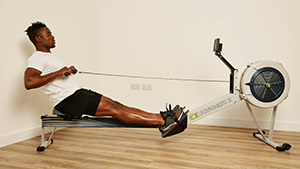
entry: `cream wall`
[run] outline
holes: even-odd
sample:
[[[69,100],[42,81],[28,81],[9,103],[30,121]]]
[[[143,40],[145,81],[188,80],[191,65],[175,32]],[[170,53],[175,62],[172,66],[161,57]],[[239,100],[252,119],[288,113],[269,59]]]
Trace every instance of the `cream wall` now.
[[[129,0],[125,1],[113,0],[99,1],[99,47],[101,72],[134,75],[182,78],[227,80],[229,76],[229,70],[212,52],[213,43],[215,38],[220,37],[223,44],[223,55],[239,70],[241,75],[248,63],[260,60],[270,60],[282,63],[290,75],[291,81],[291,89],[288,98],[279,106],[276,120],[275,129],[280,130],[300,131],[300,115],[298,105],[299,99],[298,76],[300,59],[298,55],[300,22],[298,17],[300,13],[298,9],[300,1],[296,0],[215,0],[211,1],[201,0],[191,0],[187,1],[179,0],[153,0],[149,1]],[[165,102],[176,104],[185,105],[188,109],[192,110],[215,99],[222,97],[228,93],[228,84],[220,83],[209,83],[151,80],[108,77],[98,77],[101,81],[100,86],[106,94],[126,104],[133,105],[155,113],[164,109]],[[244,102],[241,102],[199,121],[199,124],[220,125],[242,127],[255,127]],[[271,110],[253,108],[264,128],[269,127]],[[152,91],[130,89],[131,84],[152,85]]]
[[[1,68],[1,83],[0,112],[1,116],[0,121],[0,147],[9,144],[36,136],[40,134],[41,128],[40,116],[46,114],[50,114],[52,110],[52,104],[44,94],[39,90],[25,90],[23,83],[23,76],[26,66],[26,62],[29,57],[35,50],[24,31],[31,23],[38,20],[45,22],[52,31],[56,39],[57,46],[52,52],[63,59],[69,65],[74,65],[80,69],[87,69],[92,66],[96,72],[98,68],[98,52],[97,1],[83,1],[61,0],[48,1],[42,0],[1,0],[0,3],[0,35],[1,39],[0,44]],[[81,85],[98,90],[99,86],[98,80],[84,76],[75,76],[76,81]]]
[[[222,54],[242,73],[248,63],[259,60],[270,60],[281,62],[289,73],[291,80],[291,90],[288,98],[279,106],[275,129],[279,130],[300,131],[300,114],[297,106],[300,92],[298,86],[299,58],[297,54],[300,24],[298,17],[300,13],[297,8],[300,4],[298,0],[243,0],[215,0],[211,1],[201,0],[178,1],[170,0],[125,0],[90,0],[86,1],[74,0],[56,0],[52,1],[30,0],[0,0],[0,7],[1,39],[0,55],[2,59],[1,66],[0,130],[0,147],[36,136],[40,133],[40,116],[51,112],[52,108],[48,98],[39,90],[26,91],[23,85],[23,75],[26,65],[26,61],[34,49],[23,31],[34,21],[39,20],[46,22],[56,37],[57,48],[52,51],[70,64],[83,71],[149,76],[185,78],[227,80],[229,72],[226,68],[212,52],[213,39],[220,37],[224,45]],[[80,85],[93,89],[125,104],[156,113],[164,109],[165,103],[184,105],[191,110],[220,97],[228,93],[228,83],[207,83],[135,79],[85,75],[78,75],[74,77]],[[244,103],[240,102],[200,121],[199,124],[219,125],[241,127],[254,127]],[[254,110],[265,128],[268,124],[271,110],[262,110],[255,108]],[[132,84],[146,85],[151,86],[152,90],[130,90]]]

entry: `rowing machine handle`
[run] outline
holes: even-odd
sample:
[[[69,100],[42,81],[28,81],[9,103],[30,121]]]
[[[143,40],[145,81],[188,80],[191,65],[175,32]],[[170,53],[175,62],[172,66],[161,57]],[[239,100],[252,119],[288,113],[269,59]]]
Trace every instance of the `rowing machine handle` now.
[[[71,72],[75,74],[77,71],[75,69],[71,69]],[[70,75],[69,72],[67,72],[64,74],[66,77]]]

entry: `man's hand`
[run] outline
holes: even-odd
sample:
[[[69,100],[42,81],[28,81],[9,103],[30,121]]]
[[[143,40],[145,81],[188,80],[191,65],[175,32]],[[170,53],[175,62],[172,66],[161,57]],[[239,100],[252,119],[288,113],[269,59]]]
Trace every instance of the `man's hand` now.
[[[72,72],[72,74],[75,74],[79,71],[73,66],[70,67],[70,68]]]
[[[77,69],[73,66],[69,67],[68,69],[68,67],[64,67],[57,72],[58,76],[60,77],[64,77],[68,76],[72,74],[76,74],[77,73]]]

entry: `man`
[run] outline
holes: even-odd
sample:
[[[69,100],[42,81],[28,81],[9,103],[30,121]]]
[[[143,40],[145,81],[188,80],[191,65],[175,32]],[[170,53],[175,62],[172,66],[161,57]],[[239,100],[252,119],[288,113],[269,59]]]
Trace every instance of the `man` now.
[[[150,113],[134,108],[126,106],[107,97],[93,91],[80,88],[78,84],[73,80],[72,76],[66,76],[66,72],[69,75],[76,74],[77,70],[74,66],[67,67],[63,60],[51,53],[51,49],[56,47],[55,44],[55,38],[49,28],[43,22],[36,22],[27,28],[26,32],[30,40],[35,46],[36,50],[28,60],[27,64],[27,69],[25,70],[24,81],[26,89],[41,88],[44,93],[48,95],[54,106],[55,110],[67,115],[74,117],[79,117],[83,114],[94,116],[110,116],[126,124],[134,124],[158,126],[161,132],[163,137],[181,132],[186,128],[186,123],[178,132],[170,131],[177,127],[179,121],[186,117],[186,113],[183,112],[183,108],[176,106],[173,110],[168,110],[159,114]]]

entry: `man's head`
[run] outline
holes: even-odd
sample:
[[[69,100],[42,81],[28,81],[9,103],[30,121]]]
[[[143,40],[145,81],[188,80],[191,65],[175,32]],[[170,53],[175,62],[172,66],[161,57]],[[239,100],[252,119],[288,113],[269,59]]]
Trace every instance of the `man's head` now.
[[[38,21],[33,23],[32,24],[32,25],[28,27],[25,31],[27,34],[30,40],[36,47],[37,48],[43,48],[47,49],[54,48],[55,46],[55,41],[51,31],[50,30],[44,23]]]
[[[32,24],[32,25],[27,28],[28,29],[24,31],[27,33],[27,34],[30,40],[34,45],[35,43],[35,38],[40,35],[40,29],[44,27],[45,27],[47,26],[43,23],[38,21],[33,23]]]

